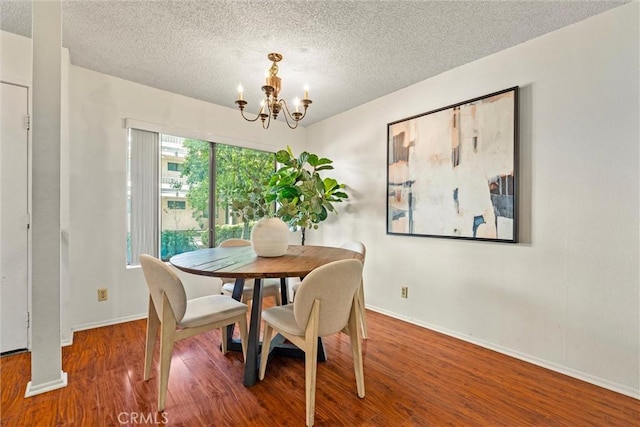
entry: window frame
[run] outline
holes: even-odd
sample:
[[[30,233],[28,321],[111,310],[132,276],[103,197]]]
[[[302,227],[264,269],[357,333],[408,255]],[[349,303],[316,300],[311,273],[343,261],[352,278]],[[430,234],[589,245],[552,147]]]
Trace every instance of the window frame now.
[[[187,139],[196,139],[208,142],[209,146],[209,188],[208,209],[209,215],[205,215],[207,222],[208,247],[215,247],[215,229],[216,215],[210,215],[216,212],[215,207],[217,203],[215,186],[217,169],[216,145],[225,145],[274,154],[273,170],[276,170],[277,163],[275,159],[276,147],[270,145],[206,133],[195,131],[184,132],[184,129],[177,129],[170,127],[146,122],[134,119],[124,119],[124,127],[126,131],[127,155],[127,162],[129,162],[129,153],[131,141],[129,137],[130,131],[134,129],[157,133],[159,145],[161,135]],[[126,252],[125,257],[127,267],[138,267],[140,263],[129,256],[130,244],[129,238],[131,230],[130,220],[128,216],[125,231]],[[156,255],[159,256],[162,244],[161,240],[162,226],[159,221],[157,228],[157,242]],[[130,203],[130,170],[128,166],[126,170],[127,176],[126,205]],[[158,166],[162,160],[161,148],[158,146]],[[157,181],[159,197],[161,190],[161,173]],[[158,215],[160,217],[161,203],[158,203]],[[130,211],[125,208],[126,213],[130,216]]]

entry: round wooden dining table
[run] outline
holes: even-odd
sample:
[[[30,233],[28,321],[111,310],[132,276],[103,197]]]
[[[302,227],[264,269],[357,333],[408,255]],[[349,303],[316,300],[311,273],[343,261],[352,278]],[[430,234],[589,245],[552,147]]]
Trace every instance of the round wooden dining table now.
[[[331,262],[344,259],[362,259],[362,255],[356,252],[336,247],[290,245],[283,256],[275,257],[258,257],[250,246],[208,248],[179,254],[170,258],[169,262],[178,269],[188,273],[213,277],[236,278],[232,297],[240,302],[245,279],[255,279],[249,326],[249,335],[244,377],[244,385],[250,386],[256,383],[258,374],[258,357],[260,353],[260,321],[262,306],[262,278],[280,278],[283,305],[288,303],[286,277],[298,277],[303,278],[314,269]],[[241,350],[239,343],[229,341],[228,348],[234,350]],[[228,335],[230,341],[233,334],[233,326],[231,326]]]

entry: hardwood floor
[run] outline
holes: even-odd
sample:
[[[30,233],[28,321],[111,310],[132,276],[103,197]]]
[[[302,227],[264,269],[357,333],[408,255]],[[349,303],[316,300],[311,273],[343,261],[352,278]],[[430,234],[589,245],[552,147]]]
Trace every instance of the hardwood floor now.
[[[368,316],[369,338],[364,344],[366,398],[358,399],[348,337],[340,335],[324,339],[329,360],[318,364],[316,407],[316,426],[638,426],[640,422],[640,401],[473,345],[435,332],[369,311]],[[1,426],[97,426],[162,424],[188,426],[305,426],[304,366],[302,359],[274,358],[268,364],[265,380],[249,388],[242,386],[242,355],[233,352],[223,355],[219,352],[220,334],[215,331],[178,342],[174,348],[165,413],[157,413],[157,354],[151,380],[142,381],[144,352],[145,320],[74,333],[74,345],[63,348],[63,370],[68,373],[68,387],[25,399],[25,387],[30,378],[30,353],[18,354],[0,359],[2,397],[0,410]]]

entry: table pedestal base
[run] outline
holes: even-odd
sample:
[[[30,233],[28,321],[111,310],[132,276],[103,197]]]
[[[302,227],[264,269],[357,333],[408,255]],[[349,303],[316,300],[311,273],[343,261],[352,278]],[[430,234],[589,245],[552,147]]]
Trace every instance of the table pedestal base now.
[[[260,324],[262,301],[262,279],[254,279],[254,286],[249,329],[247,356],[244,379],[244,386],[251,386],[257,383],[260,360],[262,344],[258,336],[260,328]],[[292,357],[304,358],[304,352],[292,344],[285,342],[284,337],[279,334],[272,339],[269,355],[280,355]],[[237,339],[232,339],[233,335],[234,325],[227,326],[227,349],[233,351],[242,351],[241,342]],[[240,301],[244,284],[244,279],[236,279],[232,296],[235,299]],[[326,357],[323,344],[322,339],[318,337],[318,361],[322,362],[326,361]],[[286,279],[282,277],[281,281],[282,303],[287,305],[288,299],[286,288]]]
[[[277,334],[272,340],[269,355],[269,360],[274,356],[281,356],[299,358],[305,358],[304,352],[301,349],[290,343],[281,335]],[[258,356],[256,359],[255,367],[246,366],[245,373],[248,371],[249,375],[245,375],[244,382],[245,387],[254,385],[257,381],[259,367],[262,348],[262,342],[258,343]],[[233,339],[229,338],[227,344],[227,350],[242,352],[242,347],[239,339]],[[318,362],[323,362],[327,361],[322,338],[318,337],[318,349],[317,358]],[[233,336],[233,326],[228,326],[228,337]]]
[[[304,358],[304,352],[293,344],[288,343],[282,335],[278,334],[272,339],[271,348],[269,353],[270,357],[275,356],[281,356],[299,358]],[[228,351],[234,351],[241,352],[242,350],[240,339],[232,339],[227,342],[227,347]],[[323,362],[327,361],[322,339],[318,337],[318,351],[317,358],[318,362]],[[259,343],[259,355],[261,355],[262,347],[262,342]]]

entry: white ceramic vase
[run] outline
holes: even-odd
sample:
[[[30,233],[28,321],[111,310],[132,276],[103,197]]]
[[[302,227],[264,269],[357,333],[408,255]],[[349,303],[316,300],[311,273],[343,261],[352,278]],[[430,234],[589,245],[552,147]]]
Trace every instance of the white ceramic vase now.
[[[286,223],[280,219],[275,217],[271,218],[264,218],[258,221],[253,227],[250,238],[253,249],[259,257],[277,257],[285,254],[289,244],[289,229]]]

